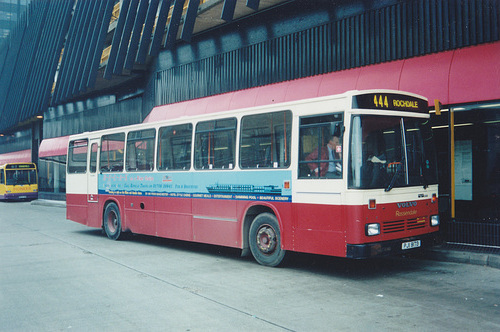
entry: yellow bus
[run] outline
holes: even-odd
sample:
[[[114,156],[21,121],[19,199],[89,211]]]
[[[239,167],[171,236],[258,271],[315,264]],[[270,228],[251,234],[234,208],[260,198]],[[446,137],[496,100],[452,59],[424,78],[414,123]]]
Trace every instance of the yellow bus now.
[[[7,163],[9,164],[0,165],[0,200],[32,200],[38,198],[38,178],[36,165],[33,163]]]

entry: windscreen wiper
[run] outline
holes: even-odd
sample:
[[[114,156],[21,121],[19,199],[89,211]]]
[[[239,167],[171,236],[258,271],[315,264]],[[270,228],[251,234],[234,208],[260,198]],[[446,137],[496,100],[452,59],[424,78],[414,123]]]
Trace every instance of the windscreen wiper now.
[[[422,160],[421,165],[421,175],[420,173],[421,179],[421,183],[423,184],[423,188],[426,189],[429,187],[428,181],[425,173],[425,169],[427,165],[427,163]]]
[[[389,185],[384,190],[385,192],[389,192],[394,186],[395,183],[398,178],[401,171],[401,170],[404,166],[403,161],[404,163],[404,157],[403,159],[399,165],[399,167],[397,167],[396,171],[392,177],[392,178]]]

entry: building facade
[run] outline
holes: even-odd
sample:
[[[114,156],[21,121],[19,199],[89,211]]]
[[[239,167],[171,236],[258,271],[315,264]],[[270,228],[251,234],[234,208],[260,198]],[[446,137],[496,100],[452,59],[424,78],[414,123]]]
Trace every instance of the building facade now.
[[[0,161],[28,158],[38,163],[40,171],[40,197],[64,200],[66,141],[69,134],[143,122],[155,106],[169,104],[273,84],[279,86],[295,80],[333,80],[331,94],[354,89],[384,88],[406,90],[428,97],[439,160],[440,203],[445,239],[450,242],[500,247],[499,193],[500,183],[500,3],[494,0],[316,1],[234,1],[226,0],[190,1],[145,0],[48,2],[33,0],[10,39],[0,50],[1,81],[0,86],[0,133]],[[38,40],[38,47],[28,47],[22,40]],[[442,103],[440,116],[434,110],[434,99]],[[58,21],[50,25],[46,21],[57,17]],[[276,89],[276,101],[283,91]]]

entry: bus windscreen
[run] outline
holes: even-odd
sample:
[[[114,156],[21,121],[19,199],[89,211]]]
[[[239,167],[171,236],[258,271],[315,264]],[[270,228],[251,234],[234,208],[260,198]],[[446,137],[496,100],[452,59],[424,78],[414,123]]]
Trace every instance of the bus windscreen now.
[[[349,173],[349,188],[366,189],[384,189],[388,191],[394,187],[415,186],[421,186],[426,187],[431,184],[437,184],[437,164],[430,126],[428,124],[428,119],[393,117],[389,116],[366,116],[360,115],[353,117],[351,135],[351,149]]]
[[[26,185],[37,184],[36,170],[32,169],[6,169],[5,173],[6,181],[6,185]]]

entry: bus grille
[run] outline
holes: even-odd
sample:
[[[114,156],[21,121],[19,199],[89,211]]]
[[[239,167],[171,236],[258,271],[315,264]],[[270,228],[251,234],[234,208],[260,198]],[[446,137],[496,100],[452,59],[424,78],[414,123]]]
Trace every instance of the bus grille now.
[[[387,234],[393,233],[402,232],[406,230],[411,230],[423,228],[426,226],[427,217],[421,217],[419,218],[405,220],[387,221],[382,224],[382,233]]]

